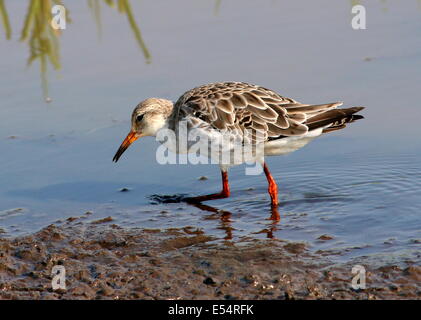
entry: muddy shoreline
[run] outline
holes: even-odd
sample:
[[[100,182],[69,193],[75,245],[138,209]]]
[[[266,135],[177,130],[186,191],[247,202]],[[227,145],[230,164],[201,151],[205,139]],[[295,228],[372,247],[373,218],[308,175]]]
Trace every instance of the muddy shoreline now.
[[[310,253],[304,244],[273,239],[263,240],[253,240],[240,244],[213,238],[194,228],[171,229],[163,230],[154,229],[122,228],[114,223],[112,217],[90,222],[83,216],[68,219],[64,222],[48,226],[35,234],[11,239],[0,237],[0,299],[282,299],[421,299],[421,266],[411,263],[400,265],[366,266],[366,289],[355,290],[351,288],[352,264],[332,264],[328,258]],[[51,283],[52,277],[51,272],[54,265],[63,265],[66,270],[66,289],[53,290]]]

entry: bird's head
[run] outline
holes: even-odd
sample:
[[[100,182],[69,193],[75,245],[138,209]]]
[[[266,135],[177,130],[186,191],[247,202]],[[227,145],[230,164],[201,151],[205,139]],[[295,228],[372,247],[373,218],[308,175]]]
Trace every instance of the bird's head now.
[[[113,159],[114,162],[117,162],[126,149],[136,140],[141,137],[148,136],[155,136],[160,129],[164,127],[173,107],[173,103],[169,100],[156,98],[149,98],[139,103],[133,111],[131,119],[131,130],[120,146]]]

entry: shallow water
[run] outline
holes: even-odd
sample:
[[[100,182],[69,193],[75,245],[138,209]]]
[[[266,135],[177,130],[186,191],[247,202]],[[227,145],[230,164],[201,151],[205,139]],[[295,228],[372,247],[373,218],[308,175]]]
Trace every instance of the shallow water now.
[[[25,68],[29,48],[18,41],[26,6],[24,2],[6,1],[13,34],[9,42],[1,36],[0,83],[1,108],[0,145],[0,227],[8,237],[33,232],[51,223],[92,210],[92,219],[112,216],[117,224],[129,227],[164,228],[189,226],[202,229],[209,235],[237,242],[269,237],[306,242],[309,249],[339,261],[359,260],[412,261],[420,262],[421,221],[421,157],[419,92],[421,57],[421,11],[419,2],[406,0],[398,4],[379,1],[361,2],[367,7],[367,30],[356,31],[350,27],[351,5],[349,1],[281,1],[268,1],[257,4],[234,1],[180,1],[172,4],[162,1],[146,1],[131,4],[152,59],[149,65],[134,38],[126,18],[111,8],[102,8],[102,32],[98,39],[95,22],[85,2],[69,3],[68,8],[73,21],[61,35],[61,71],[48,73],[51,104],[43,102],[38,64]],[[201,208],[183,203],[158,203],[156,198],[181,194],[205,194],[220,189],[220,175],[217,166],[170,165],[161,167],[155,160],[156,142],[151,138],[136,142],[116,165],[110,161],[129,128],[129,117],[133,107],[142,99],[153,96],[175,99],[186,90],[205,82],[236,80],[260,84],[307,104],[342,100],[348,105],[365,105],[364,119],[314,141],[303,149],[287,156],[268,159],[269,168],[279,184],[281,221],[275,225],[269,218],[270,212],[265,176],[245,176],[243,165],[230,170],[231,199],[208,202]],[[331,240],[319,240],[325,234]],[[209,180],[198,180],[205,175]]]

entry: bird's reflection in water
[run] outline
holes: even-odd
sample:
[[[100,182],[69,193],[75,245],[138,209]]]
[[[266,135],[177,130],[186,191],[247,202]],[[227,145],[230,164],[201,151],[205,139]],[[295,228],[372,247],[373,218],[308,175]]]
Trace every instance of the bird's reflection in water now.
[[[226,240],[231,240],[233,237],[233,231],[235,230],[232,226],[232,219],[231,221],[232,214],[231,212],[224,210],[218,209],[214,207],[200,203],[188,202],[186,200],[186,203],[195,207],[203,211],[211,212],[211,214],[206,216],[205,219],[210,220],[214,220],[218,219],[220,220],[220,224],[217,229],[224,230],[226,234],[227,235],[223,238]]]
[[[185,202],[203,211],[211,212],[213,213],[205,218],[208,219],[220,219],[220,226],[217,228],[225,231],[226,235],[224,238],[226,240],[233,240],[233,232],[235,229],[232,225],[232,213],[228,211],[219,209],[202,203]],[[269,227],[263,229],[256,233],[267,233],[267,238],[274,239],[274,232],[278,230],[277,225],[280,220],[280,215],[277,207],[271,207],[270,213],[270,217],[266,219],[273,221],[272,222]]]
[[[232,240],[235,229],[232,225],[232,213],[226,210],[219,209],[215,207],[205,204],[198,202],[193,202],[185,200],[188,199],[185,194],[167,195],[155,195],[157,194],[149,196],[149,199],[155,204],[159,203],[163,204],[176,203],[180,203],[182,202],[204,211],[212,213],[204,217],[204,219],[209,220],[218,220],[221,222],[217,229],[224,230],[226,234],[224,238],[226,240]],[[277,225],[280,221],[280,215],[277,207],[272,206],[269,211],[270,215],[267,219],[272,222],[265,228],[260,231],[256,232],[256,234],[261,234],[266,233],[267,237],[271,239],[275,238],[274,234],[278,229]]]

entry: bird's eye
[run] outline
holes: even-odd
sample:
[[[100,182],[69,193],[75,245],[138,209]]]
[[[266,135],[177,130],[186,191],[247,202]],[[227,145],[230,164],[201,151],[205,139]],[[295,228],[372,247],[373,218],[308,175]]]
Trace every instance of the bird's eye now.
[[[138,115],[136,118],[136,119],[139,123],[143,118],[144,115],[142,114],[143,115]]]

